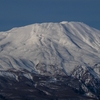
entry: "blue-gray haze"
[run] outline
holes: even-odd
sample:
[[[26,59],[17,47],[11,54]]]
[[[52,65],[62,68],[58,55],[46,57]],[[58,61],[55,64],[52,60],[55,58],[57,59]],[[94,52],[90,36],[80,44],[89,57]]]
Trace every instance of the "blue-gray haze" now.
[[[35,23],[50,22],[70,21],[76,21],[83,22],[91,26],[100,30],[100,0],[0,0],[0,31],[5,31],[10,29],[14,27],[18,27]]]

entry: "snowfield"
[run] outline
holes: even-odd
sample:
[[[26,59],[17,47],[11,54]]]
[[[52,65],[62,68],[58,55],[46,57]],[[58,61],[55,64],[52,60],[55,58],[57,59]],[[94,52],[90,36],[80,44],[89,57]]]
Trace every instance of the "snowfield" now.
[[[36,71],[36,70],[35,66],[39,63],[44,63],[46,67],[46,70],[49,70],[47,66],[52,65],[57,65],[60,69],[64,69],[67,74],[71,74],[70,73],[75,67],[76,66],[81,65],[86,67],[86,64],[90,65],[94,65],[96,63],[100,62],[100,31],[90,27],[83,23],[79,22],[72,22],[62,21],[64,22],[56,23],[48,23],[34,24],[22,27],[16,28],[14,28],[8,31],[4,32],[0,32],[0,70],[6,70],[12,68],[14,68],[18,70],[21,68],[28,69],[26,70],[32,71]]]

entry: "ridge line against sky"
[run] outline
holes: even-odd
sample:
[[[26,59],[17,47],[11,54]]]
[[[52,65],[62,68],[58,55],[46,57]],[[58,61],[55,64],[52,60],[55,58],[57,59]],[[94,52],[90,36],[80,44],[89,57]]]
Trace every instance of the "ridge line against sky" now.
[[[0,31],[6,31],[12,28],[17,27],[23,26],[36,23],[51,22],[71,21],[75,21],[82,22],[90,26],[100,30],[100,0],[0,0]]]

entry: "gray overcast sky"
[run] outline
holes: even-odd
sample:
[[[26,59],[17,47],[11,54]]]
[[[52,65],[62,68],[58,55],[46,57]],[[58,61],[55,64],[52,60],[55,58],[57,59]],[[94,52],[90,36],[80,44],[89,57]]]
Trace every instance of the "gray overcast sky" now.
[[[50,22],[70,21],[76,21],[83,22],[88,25],[98,29],[100,30],[100,0],[0,0],[0,31],[3,31],[8,30],[14,27],[18,27],[27,25],[35,23]]]

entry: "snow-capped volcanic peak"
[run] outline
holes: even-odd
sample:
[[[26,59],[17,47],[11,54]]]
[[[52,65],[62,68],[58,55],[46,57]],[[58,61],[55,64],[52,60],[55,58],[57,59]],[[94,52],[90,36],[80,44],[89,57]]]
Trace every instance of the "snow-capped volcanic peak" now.
[[[72,22],[62,21],[64,22],[56,23],[49,23],[35,24],[17,28],[14,28],[8,31],[4,32],[0,32],[0,69],[2,70],[6,70],[10,68],[21,69],[19,68],[24,68],[29,70],[30,71],[35,71],[39,72],[39,70],[37,70],[35,66],[40,63],[45,65],[47,71],[49,71],[49,67],[47,66],[53,65],[57,65],[59,69],[64,69],[66,73],[70,73],[70,71],[72,71],[74,67],[78,65],[91,64],[96,63],[99,61],[100,57],[100,31],[90,27],[83,23],[79,22]]]

